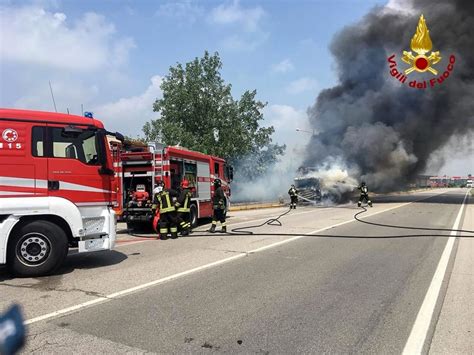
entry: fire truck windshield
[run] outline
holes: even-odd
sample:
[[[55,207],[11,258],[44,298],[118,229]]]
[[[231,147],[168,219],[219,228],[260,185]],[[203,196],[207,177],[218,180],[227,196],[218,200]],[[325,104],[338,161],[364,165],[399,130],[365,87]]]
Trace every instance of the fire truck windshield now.
[[[100,141],[97,136],[98,131],[94,130],[82,130],[78,132],[68,132],[61,128],[53,128],[52,131],[53,156],[60,158],[67,158],[80,160],[82,162],[89,165],[100,165],[101,159],[98,153],[104,150],[99,149],[98,145]]]

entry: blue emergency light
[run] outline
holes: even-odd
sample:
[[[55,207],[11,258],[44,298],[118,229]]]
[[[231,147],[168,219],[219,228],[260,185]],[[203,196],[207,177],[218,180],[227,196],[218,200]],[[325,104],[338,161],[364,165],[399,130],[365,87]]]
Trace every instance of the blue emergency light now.
[[[84,117],[93,119],[93,112],[84,112]]]

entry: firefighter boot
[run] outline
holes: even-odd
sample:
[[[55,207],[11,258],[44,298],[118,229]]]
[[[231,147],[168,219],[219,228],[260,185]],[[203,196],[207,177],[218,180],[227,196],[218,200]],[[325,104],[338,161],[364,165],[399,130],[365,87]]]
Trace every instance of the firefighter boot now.
[[[171,237],[172,239],[176,239],[178,238],[177,227],[171,227],[170,229],[171,233]]]
[[[213,223],[211,226],[211,228],[209,230],[210,233],[215,233],[216,231],[216,224]]]
[[[358,205],[358,207],[361,207],[361,202],[359,200]]]
[[[372,203],[369,199],[368,204],[371,208],[372,206],[373,208]]]
[[[224,226],[223,224],[221,232],[223,233],[227,233],[227,229],[225,224]]]
[[[187,229],[185,229],[181,231],[181,236],[185,236],[189,235],[189,230]]]
[[[186,225],[187,225],[185,221],[181,221],[180,224],[181,234],[180,232],[181,236],[183,236],[187,234],[186,231]]]

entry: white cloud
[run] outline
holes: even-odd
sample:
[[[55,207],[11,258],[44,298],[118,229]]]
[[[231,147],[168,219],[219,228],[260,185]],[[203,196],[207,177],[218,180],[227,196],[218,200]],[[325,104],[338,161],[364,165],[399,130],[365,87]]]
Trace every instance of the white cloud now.
[[[249,36],[244,34],[238,34],[230,36],[221,41],[221,44],[223,48],[234,51],[253,51],[267,40],[270,34],[261,32],[257,34],[253,34],[253,36]]]
[[[214,23],[222,25],[235,25],[242,26],[247,32],[254,32],[259,30],[259,23],[265,14],[265,11],[259,6],[251,8],[243,8],[237,0],[234,0],[232,3],[222,4],[212,9],[209,19],[211,23]]]
[[[306,112],[303,110],[298,110],[292,106],[275,104],[266,107],[264,113],[265,121],[265,125],[270,125],[275,128],[274,141],[280,144],[286,144],[293,146],[304,144],[308,141],[311,135],[304,132],[296,132],[297,128],[304,130],[310,131],[309,122]]]
[[[285,73],[294,70],[294,66],[290,59],[284,59],[284,60],[272,66],[272,70],[275,72],[281,73]]]
[[[298,94],[307,91],[315,90],[317,88],[317,84],[316,80],[310,78],[304,77],[290,83],[286,89],[288,93],[293,94]]]
[[[118,131],[125,135],[134,136],[141,134],[143,125],[152,119],[159,117],[159,113],[153,112],[152,106],[155,100],[162,97],[162,92],[160,86],[163,78],[157,75],[151,78],[151,83],[145,91],[140,95],[122,98],[116,101],[100,105],[92,109],[94,116],[103,121],[107,128],[110,130]]]
[[[127,61],[129,52],[135,46],[133,39],[126,37],[118,37],[114,25],[106,20],[104,16],[92,12],[84,14],[82,18],[71,24],[64,13],[58,12],[53,13],[37,6],[26,6],[22,7],[0,7],[0,19],[2,17],[0,54],[5,61],[38,65],[53,67],[58,69],[75,70],[96,70],[106,67],[119,66]]]
[[[98,86],[94,84],[85,83],[81,81],[75,81],[73,82],[61,80],[52,80],[52,87],[58,112],[67,112],[68,108],[71,114],[81,114],[81,104],[85,104],[87,110],[88,103],[100,94],[100,90]],[[39,110],[54,111],[54,107],[49,86],[48,81],[46,78],[35,86],[30,87],[27,93],[20,97],[14,102],[13,106],[19,108]]]
[[[208,17],[209,23],[227,27],[230,31],[234,31],[231,35],[227,35],[220,43],[223,48],[234,51],[252,51],[266,41],[270,34],[261,29],[261,21],[266,14],[264,10],[260,6],[252,7],[242,7],[238,0],[231,1],[220,5],[212,9]]]
[[[156,16],[162,16],[172,18],[177,20],[181,24],[192,24],[202,17],[204,16],[204,9],[201,7],[195,4],[195,2],[191,0],[186,0],[180,1],[171,2],[160,5],[156,13]]]

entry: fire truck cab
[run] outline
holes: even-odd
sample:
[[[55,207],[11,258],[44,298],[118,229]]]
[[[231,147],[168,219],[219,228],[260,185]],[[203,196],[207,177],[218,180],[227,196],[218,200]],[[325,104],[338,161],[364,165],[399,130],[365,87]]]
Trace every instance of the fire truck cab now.
[[[114,177],[113,160],[106,135],[113,135],[122,140],[122,135],[107,132],[101,122],[95,119],[60,113],[7,109],[0,109],[0,264],[5,264],[14,274],[24,276],[38,276],[52,273],[62,264],[70,247],[78,248],[78,252],[86,252],[113,249],[115,242],[116,217],[112,207],[117,199],[118,183]]]

